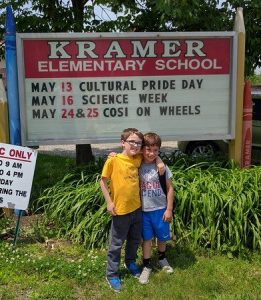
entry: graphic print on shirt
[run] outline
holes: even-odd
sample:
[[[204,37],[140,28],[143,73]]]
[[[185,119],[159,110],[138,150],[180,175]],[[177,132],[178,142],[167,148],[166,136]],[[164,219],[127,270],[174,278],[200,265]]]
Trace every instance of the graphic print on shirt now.
[[[158,179],[158,175],[156,171],[157,170],[152,169],[147,171],[149,172],[148,173],[142,174],[141,189],[143,198],[144,197],[149,197],[151,198],[156,197],[160,197],[163,191],[162,191],[160,183]]]
[[[139,170],[139,174],[140,182],[141,193],[142,207],[143,211],[151,211],[161,209],[166,207],[166,197],[162,189],[160,184],[158,175],[155,164],[142,164]]]

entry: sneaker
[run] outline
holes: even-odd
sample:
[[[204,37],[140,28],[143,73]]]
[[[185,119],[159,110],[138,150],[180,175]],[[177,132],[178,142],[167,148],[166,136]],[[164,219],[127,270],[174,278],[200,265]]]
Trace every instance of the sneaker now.
[[[134,277],[139,278],[141,273],[140,274],[140,270],[135,262],[132,262],[127,265],[125,263],[125,266],[130,272]]]
[[[112,277],[110,278],[106,277],[108,283],[112,289],[116,292],[120,292],[121,290],[121,282],[119,278],[120,277]]]
[[[147,284],[149,281],[149,277],[152,271],[152,269],[150,268],[144,267],[141,274],[139,278],[139,282],[142,284]]]
[[[161,260],[159,260],[159,264],[163,270],[167,273],[173,273],[174,271],[173,269],[169,264],[166,258],[165,258]]]

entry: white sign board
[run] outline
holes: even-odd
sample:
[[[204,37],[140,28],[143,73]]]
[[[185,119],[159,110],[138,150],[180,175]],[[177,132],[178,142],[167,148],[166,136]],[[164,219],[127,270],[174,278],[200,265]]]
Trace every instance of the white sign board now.
[[[0,143],[0,207],[24,210],[27,209],[30,197],[31,189],[35,166],[37,155],[37,151],[33,150],[29,148],[12,145],[8,144],[4,144]]]
[[[119,141],[120,134],[124,128],[135,127],[144,132],[155,131],[164,139],[182,140],[209,139],[230,139],[234,137],[235,103],[235,80],[237,51],[235,32],[198,32],[193,33],[146,33],[48,34],[17,34],[19,81],[19,90],[23,144],[27,145],[114,142]]]

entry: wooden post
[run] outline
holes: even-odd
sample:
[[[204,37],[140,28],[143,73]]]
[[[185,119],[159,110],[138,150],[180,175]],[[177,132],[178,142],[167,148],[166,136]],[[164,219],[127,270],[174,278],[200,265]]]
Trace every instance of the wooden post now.
[[[235,21],[234,28],[238,35],[237,65],[236,88],[236,106],[235,135],[235,139],[230,141],[229,146],[229,158],[233,160],[241,166],[242,146],[242,140],[243,118],[243,105],[244,83],[244,75],[245,53],[245,29],[243,15],[243,8],[239,7],[237,10]]]
[[[8,112],[7,99],[6,97],[5,88],[3,83],[2,76],[0,76],[0,143],[9,143],[9,131]],[[9,217],[11,216],[13,212],[11,209],[7,208],[3,208],[3,213],[4,211],[5,216]]]
[[[92,153],[91,144],[77,144],[76,147],[76,165],[80,165],[85,164],[95,159]]]

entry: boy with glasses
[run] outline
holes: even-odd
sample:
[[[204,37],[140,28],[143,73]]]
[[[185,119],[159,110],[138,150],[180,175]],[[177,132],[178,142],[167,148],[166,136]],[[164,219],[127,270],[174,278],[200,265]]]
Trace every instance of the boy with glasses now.
[[[121,249],[126,240],[125,257],[125,265],[134,277],[140,277],[140,271],[136,263],[137,250],[141,240],[141,224],[142,220],[138,170],[142,160],[141,149],[143,141],[143,134],[135,128],[126,128],[121,135],[121,144],[123,149],[122,153],[114,156],[110,156],[105,163],[102,171],[100,183],[101,189],[107,204],[107,212],[112,215],[112,220],[110,232],[109,247],[107,253],[107,259],[106,278],[111,288],[116,292],[120,292],[121,288],[121,283],[119,275],[119,270],[121,254]],[[158,166],[163,163],[159,158]],[[110,179],[110,188],[107,186]]]

